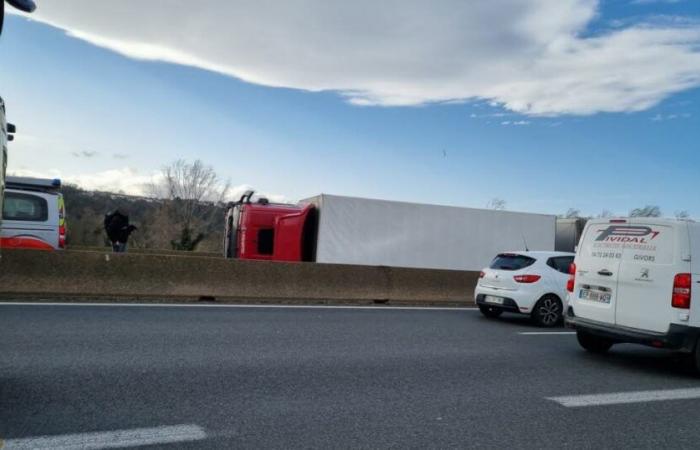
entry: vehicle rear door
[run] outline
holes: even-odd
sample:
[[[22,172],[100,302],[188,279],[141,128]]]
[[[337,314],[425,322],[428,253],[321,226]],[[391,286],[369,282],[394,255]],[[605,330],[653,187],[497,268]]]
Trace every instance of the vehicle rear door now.
[[[593,220],[588,223],[581,239],[575,261],[576,267],[576,279],[574,290],[570,295],[569,304],[574,306],[574,313],[579,317],[609,324],[615,324],[615,310],[617,291],[617,280],[623,249],[622,243],[610,238],[623,223],[607,220]]]
[[[677,319],[671,306],[671,300],[674,278],[677,273],[690,273],[690,255],[687,249],[683,256],[683,248],[688,249],[688,228],[687,222],[655,221],[651,219],[630,220],[630,236],[625,237],[623,256],[619,271],[616,311],[616,325],[658,332],[666,332],[670,323]]]
[[[0,244],[5,248],[21,248],[50,250],[58,248],[58,232],[57,203],[52,195],[28,191],[6,190],[3,208],[3,220],[0,232]]]

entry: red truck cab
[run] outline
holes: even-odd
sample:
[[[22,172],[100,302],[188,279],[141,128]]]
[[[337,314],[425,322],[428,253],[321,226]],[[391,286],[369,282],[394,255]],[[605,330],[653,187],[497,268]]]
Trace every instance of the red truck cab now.
[[[253,191],[247,191],[240,200],[229,204],[226,213],[226,226],[224,236],[224,251],[227,258],[285,261],[314,261],[317,222],[315,205],[310,204],[301,205],[281,204],[272,204],[264,197],[252,202]]]

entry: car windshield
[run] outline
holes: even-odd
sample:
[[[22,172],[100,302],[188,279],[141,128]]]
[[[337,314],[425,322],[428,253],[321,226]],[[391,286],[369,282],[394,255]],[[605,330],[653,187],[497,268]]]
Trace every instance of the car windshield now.
[[[499,254],[492,262],[490,266],[491,269],[499,270],[516,271],[527,267],[533,264],[536,260],[528,256],[516,254]]]

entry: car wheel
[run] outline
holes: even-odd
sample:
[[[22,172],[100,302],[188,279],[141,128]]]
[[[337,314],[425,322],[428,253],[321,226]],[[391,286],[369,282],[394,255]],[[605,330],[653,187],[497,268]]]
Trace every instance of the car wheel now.
[[[608,339],[600,337],[581,331],[577,331],[577,339],[582,348],[590,352],[595,353],[601,354],[606,352],[610,349],[613,344],[613,342]]]
[[[500,316],[503,312],[500,308],[490,306],[480,305],[479,308],[480,312],[486,317],[491,318],[496,318]]]
[[[562,321],[563,315],[562,316],[563,308],[561,301],[555,296],[548,295],[540,299],[535,306],[532,313],[532,319],[538,326],[545,327],[553,327],[557,325]]]

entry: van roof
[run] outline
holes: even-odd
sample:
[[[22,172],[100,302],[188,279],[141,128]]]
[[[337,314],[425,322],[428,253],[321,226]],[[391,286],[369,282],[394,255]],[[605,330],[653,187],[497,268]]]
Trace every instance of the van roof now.
[[[51,179],[27,177],[7,176],[6,179],[6,187],[11,189],[26,190],[46,192],[49,191],[56,191],[61,188],[61,179]]]
[[[570,256],[575,256],[575,253],[568,252],[552,251],[513,251],[511,252],[503,252],[498,255],[507,255],[507,254],[528,256],[536,258],[539,257],[547,257]]]
[[[603,223],[607,224],[612,223],[625,224],[623,223],[638,224],[666,224],[670,225],[683,223],[694,222],[693,220],[672,218],[650,217],[617,217],[613,218],[602,218],[590,219],[589,222],[599,224]]]

